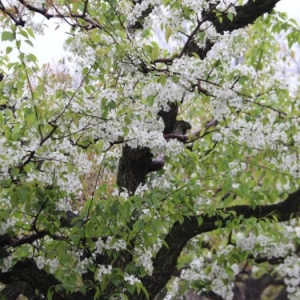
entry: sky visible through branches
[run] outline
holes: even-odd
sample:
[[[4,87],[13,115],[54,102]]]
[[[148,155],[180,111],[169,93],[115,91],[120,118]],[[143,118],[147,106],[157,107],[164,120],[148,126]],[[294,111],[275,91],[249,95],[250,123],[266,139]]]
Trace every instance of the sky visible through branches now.
[[[47,63],[54,65],[58,65],[59,60],[66,56],[66,53],[63,48],[64,42],[68,35],[67,33],[69,30],[68,26],[64,23],[57,20],[49,20],[51,21],[44,20],[45,24],[47,24],[48,28],[49,29],[45,29],[47,34],[45,35],[36,35],[35,48],[35,55],[38,57],[40,64]],[[282,0],[276,5],[276,9],[287,13],[289,17],[296,19],[299,23],[300,19],[300,2],[293,0]],[[1,51],[7,47],[3,43],[0,46]],[[32,51],[32,50],[28,45],[28,51]],[[36,18],[41,18],[41,16],[36,16]],[[65,30],[61,30],[61,27],[65,28]]]

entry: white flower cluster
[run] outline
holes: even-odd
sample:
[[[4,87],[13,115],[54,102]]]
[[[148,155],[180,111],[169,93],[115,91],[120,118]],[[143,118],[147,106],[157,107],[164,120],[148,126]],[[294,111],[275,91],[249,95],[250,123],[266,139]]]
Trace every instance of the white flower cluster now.
[[[207,278],[207,275],[205,271],[206,263],[204,260],[204,257],[194,258],[193,260],[190,264],[190,268],[182,271],[181,274],[180,278],[184,280],[191,281],[203,280],[203,279]]]
[[[234,140],[239,144],[244,144],[251,148],[262,149],[268,148],[272,149],[276,149],[279,140],[282,143],[287,143],[288,139],[287,133],[290,129],[290,127],[287,123],[279,123],[275,125],[265,124],[263,119],[256,119],[248,123],[244,118],[240,118],[230,123],[227,127],[219,128],[224,137],[224,141]],[[229,111],[225,102],[219,101],[214,100],[215,106],[214,112],[217,113],[217,117],[225,116]],[[221,138],[218,134],[213,137],[217,140]],[[286,153],[281,154],[286,156]],[[238,132],[238,135],[235,133]]]
[[[95,49],[90,46],[87,47],[85,43],[82,41],[89,38],[87,33],[83,32],[82,32],[72,39],[71,42],[66,43],[65,41],[63,48],[75,54],[76,56],[76,63],[81,65],[82,67],[86,66],[91,65],[95,62],[96,57],[96,53]]]
[[[230,283],[230,279],[226,271],[223,267],[219,266],[215,263],[211,264],[210,260],[208,258],[200,257],[195,259],[190,263],[190,268],[182,271],[180,279],[186,280],[190,282],[201,280],[201,281],[209,283],[211,288],[216,294],[220,295],[224,299],[229,300],[233,299],[233,293],[232,289],[233,287],[233,283]],[[239,271],[238,267],[235,263],[231,268],[236,276]],[[208,265],[211,265],[210,271],[208,274],[206,269]]]
[[[300,177],[299,166],[298,159],[298,155],[295,153],[289,153],[287,150],[289,149],[282,149],[282,150],[278,157],[275,157],[269,158],[269,161],[279,168],[282,172],[285,171],[291,174],[293,179],[299,179]],[[285,182],[287,183],[283,184],[278,183],[278,186],[276,186],[279,190],[280,191],[285,191],[289,189],[290,187],[290,182]]]
[[[236,246],[244,251],[251,251],[254,249],[256,242],[257,236],[252,233],[248,233],[250,234],[246,237],[243,233],[238,232],[236,236]]]
[[[85,122],[87,122],[90,124],[83,124],[80,122],[81,129],[87,126],[91,128],[87,131],[94,139],[103,139],[106,143],[118,141],[117,140],[124,135],[124,123],[122,123],[115,119],[112,119],[105,122],[96,123],[96,125],[93,125],[93,123],[86,119]]]
[[[135,250],[136,260],[136,265],[144,267],[145,271],[149,274],[147,275],[151,275],[153,271],[152,256],[152,252],[149,250],[144,250],[136,248]]]
[[[231,162],[229,162],[229,166],[230,174],[231,172],[232,176],[236,176],[239,172],[243,172],[246,171],[247,166],[246,163],[238,161],[239,160],[235,160]]]
[[[50,268],[49,272],[52,274],[54,273],[59,266],[59,262],[57,258],[54,259],[45,261],[47,262],[46,263]]]
[[[290,243],[284,243],[281,242],[277,243],[271,243],[264,247],[263,251],[260,251],[259,254],[268,258],[277,257],[284,257],[295,251],[295,247],[294,244]]]
[[[283,277],[284,277],[284,283],[285,283],[287,287],[288,297],[290,300],[298,300],[300,297],[300,290],[299,286],[300,280],[300,258],[296,256],[290,256],[285,259],[283,263],[276,267],[276,271]]]
[[[222,279],[217,277],[213,279],[211,283],[211,287],[214,292],[222,297],[223,299],[228,300],[232,300],[234,295],[233,291],[232,290],[234,285],[233,282],[229,283],[224,283],[229,279],[225,277]],[[218,275],[217,273],[216,276]]]
[[[97,252],[98,254],[102,254],[104,250],[115,249],[113,250],[119,251],[123,249],[126,249],[126,243],[124,240],[120,239],[113,239],[113,237],[112,236],[108,236],[106,240],[104,242],[102,238],[99,238],[97,242],[96,243]]]
[[[143,197],[144,193],[148,191],[149,191],[149,189],[148,185],[144,185],[140,184],[136,190],[135,192],[135,196],[138,196]]]
[[[210,2],[214,3],[218,3],[217,9],[218,8],[226,8],[230,6],[230,5],[234,5],[236,4],[236,0],[227,0],[217,1],[215,0]],[[242,0],[244,1],[241,1],[244,5],[246,1],[247,3],[247,0]]]
[[[165,28],[169,27],[173,28],[174,33],[173,31],[172,37],[174,41],[174,45],[172,46],[176,47],[177,41],[181,41],[182,35],[177,32],[181,25],[183,24],[184,20],[182,16],[182,10],[175,7],[170,8],[172,7],[168,6],[164,7],[161,5],[154,7],[151,17],[153,21],[152,29],[154,27],[156,30],[156,32],[161,32],[161,28]],[[159,40],[163,40],[163,37],[162,39]],[[160,26],[157,25],[159,24]]]
[[[182,154],[185,148],[184,144],[174,139],[172,139],[168,141],[166,145],[165,153],[164,153],[166,157],[172,157],[172,160],[173,162],[176,161],[176,157],[181,154]]]
[[[127,274],[128,273],[125,273],[124,278],[124,280],[128,282],[130,285],[134,285],[136,283],[140,283],[140,278],[139,280],[136,276]]]
[[[252,233],[246,236],[242,233],[238,233],[236,236],[236,246],[244,251],[250,251],[255,255],[253,256],[258,256],[265,257],[269,259],[276,257],[284,257],[295,251],[295,246],[290,242],[275,242],[271,240],[272,239],[263,235],[259,235],[257,236]]]
[[[201,23],[200,31],[204,33],[204,36],[200,39],[196,39],[196,41],[197,45],[201,48],[205,48],[207,40],[216,40],[219,34],[217,32],[212,22],[208,21]]]
[[[300,238],[300,228],[298,222],[294,219],[292,219],[289,223],[288,225],[284,225],[283,223],[283,225],[285,229],[289,234],[292,237]]]
[[[30,28],[34,31],[33,32],[36,34],[41,35],[45,35],[44,31],[44,27],[43,24],[39,23],[36,23],[32,21],[30,22],[32,23],[26,25],[31,27]],[[38,2],[44,2],[43,0],[41,1]]]
[[[0,231],[0,235],[6,233],[7,231],[7,229],[14,229],[15,224],[17,220],[15,217],[11,217],[7,219],[4,221],[5,220],[1,220]],[[7,203],[4,203],[5,208]],[[10,202],[8,201],[9,204]]]
[[[227,117],[229,115],[230,111],[227,105],[227,102],[222,98],[218,99],[215,99],[211,101],[212,106],[213,110],[213,114],[215,119],[218,120],[220,120]]]
[[[119,95],[116,90],[109,88],[100,88],[95,97],[91,97],[87,94],[84,101],[81,100],[83,99],[79,99],[80,102],[78,104],[82,111],[87,111],[91,114],[96,117],[97,116],[101,118],[103,112],[101,110],[99,106],[99,102],[100,104],[103,99],[106,99],[108,103],[109,102],[112,101],[117,102],[118,100]]]
[[[148,9],[149,5],[153,6],[161,4],[161,1],[159,0],[145,0],[143,1],[135,4],[133,9],[127,16],[128,23],[131,25],[135,24],[136,21],[141,17],[143,12]]]
[[[68,198],[61,198],[57,200],[59,201],[57,201],[55,206],[58,211],[65,211],[72,210],[72,208],[70,202],[71,198],[67,197]],[[73,188],[73,192],[75,191]],[[75,187],[78,188],[78,187],[79,186]],[[72,191],[71,189],[70,191]]]
[[[95,279],[100,282],[102,281],[103,274],[104,275],[108,275],[112,273],[112,266],[110,265],[99,265],[98,268],[98,270],[95,276]]]
[[[150,187],[153,189],[158,188],[158,187],[162,189],[170,189],[172,185],[170,181],[170,177],[168,177],[168,174],[172,174],[172,172],[170,170],[169,166],[165,166],[165,170],[167,170],[167,172],[161,175],[159,175],[156,173],[151,174],[151,182],[149,182]]]
[[[182,56],[184,57],[178,58],[174,60],[172,66],[170,66],[170,73],[173,74],[180,74],[180,83],[184,84],[188,84],[190,82],[196,82],[197,79],[203,78],[208,71],[211,66],[207,60],[202,61],[194,57]],[[180,100],[179,96],[176,101]]]
[[[124,188],[123,187],[122,191],[121,191],[119,196],[126,200],[128,200],[129,196],[129,195],[128,191]]]
[[[207,9],[208,7],[208,3],[206,1],[188,0],[183,0],[182,2],[182,6],[185,7],[187,7],[194,11],[199,16],[200,16],[204,8]],[[213,1],[210,2],[214,2],[214,0]],[[213,5],[213,4],[214,3],[210,4]]]
[[[9,271],[9,270],[12,266],[12,258],[13,257],[9,256],[2,259],[2,261],[1,272],[5,273],[5,272]]]
[[[133,127],[135,128],[131,128],[131,132],[128,136],[129,140],[127,143],[127,145],[133,148],[137,148],[138,146],[143,147],[147,147],[151,149],[154,156],[158,155],[161,153],[163,153],[165,148],[166,148],[167,142],[164,138],[162,132],[156,131],[151,131],[149,132],[140,127]]]
[[[1,137],[0,140],[1,155],[0,158],[0,179],[5,179],[8,175],[9,177],[9,169],[17,164],[22,161],[22,159],[26,154],[26,152],[22,150],[21,143],[19,142],[15,142],[13,141],[9,143],[5,137]]]
[[[77,261],[77,265],[76,267],[77,271],[81,274],[85,274],[87,271],[89,266],[93,265],[94,262],[92,258],[85,258],[82,260],[79,258]]]
[[[176,276],[168,285],[168,292],[167,294],[164,298],[164,300],[172,300],[176,298],[178,291],[179,293],[180,285],[180,279],[177,277]]]
[[[198,208],[204,205],[208,205],[212,203],[212,199],[209,197],[202,197],[198,196],[200,197],[195,197],[194,204],[195,209],[199,209]]]
[[[46,4],[46,1],[44,0],[30,0],[26,2],[29,2],[27,3],[33,5],[37,7],[41,7]]]
[[[40,256],[36,257],[35,258],[35,259],[37,266],[40,270],[44,268],[45,266],[49,266],[49,272],[52,274],[56,271],[59,266],[59,262],[57,258],[51,259],[45,259],[44,257]]]
[[[164,86],[158,83],[154,83],[152,82],[145,86],[142,92],[143,99],[144,98],[146,98],[150,96],[156,96],[154,104],[158,109],[162,109],[166,111],[170,110],[169,109],[168,103],[175,103],[181,101],[181,100],[183,96],[186,91],[179,85],[174,83],[171,79],[167,79],[167,80]]]

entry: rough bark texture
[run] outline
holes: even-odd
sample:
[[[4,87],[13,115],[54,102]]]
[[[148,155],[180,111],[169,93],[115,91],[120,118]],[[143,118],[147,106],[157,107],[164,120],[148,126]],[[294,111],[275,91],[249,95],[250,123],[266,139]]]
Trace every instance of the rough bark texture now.
[[[130,148],[129,146],[125,145],[122,152],[122,156],[119,162],[119,166],[117,178],[117,183],[120,188],[125,188],[132,195],[136,189],[139,185],[144,183],[146,178],[147,173],[149,173],[151,168],[151,161],[153,156],[148,148]]]
[[[17,292],[25,294],[31,294],[33,288],[37,288],[41,294],[46,295],[51,287],[54,287],[60,284],[60,283],[53,275],[49,274],[42,270],[39,270],[31,259],[20,261],[8,272],[0,274],[0,281],[5,284],[7,284],[7,288],[3,290],[1,294],[4,296],[7,295],[11,295],[5,299],[13,300],[17,297],[13,298]],[[58,300],[69,299],[64,293],[54,292],[53,296],[53,300]],[[26,289],[26,287],[30,287],[30,289]]]
[[[15,299],[21,294],[22,294],[31,300],[35,300],[42,299],[39,295],[36,295],[35,290],[35,289],[31,287],[25,282],[19,281],[20,282],[16,281],[15,282],[11,284],[7,284],[3,290],[1,292],[1,296],[5,299]]]
[[[231,31],[245,27],[253,23],[260,16],[266,13],[270,13],[271,11],[280,0],[249,0],[245,5],[236,7],[236,11],[237,13],[231,22],[227,17],[222,18],[222,23],[217,19],[215,19],[211,14],[208,19],[214,22],[217,32],[222,33],[225,31]]]

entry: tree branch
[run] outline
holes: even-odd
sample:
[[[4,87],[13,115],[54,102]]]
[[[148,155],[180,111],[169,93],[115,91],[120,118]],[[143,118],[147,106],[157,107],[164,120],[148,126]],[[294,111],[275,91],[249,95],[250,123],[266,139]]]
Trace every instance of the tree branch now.
[[[225,31],[232,31],[238,29],[243,28],[250,24],[254,23],[256,19],[266,13],[270,13],[275,6],[280,0],[250,0],[242,6],[236,6],[236,14],[231,22],[225,15],[222,19],[222,23],[218,20],[220,19],[216,19],[215,15],[211,14],[208,19],[213,22],[216,28],[217,32],[222,33]]]
[[[228,19],[226,11],[222,15],[222,21],[217,17],[215,11],[211,10],[206,18],[213,23],[215,27],[217,32],[221,34],[227,31],[231,32],[232,31],[243,28],[253,23],[259,17],[266,13],[270,12],[280,0],[249,0],[247,3],[241,6],[236,6],[236,15],[234,16],[232,21]],[[204,49],[199,48],[197,44],[192,40],[191,40],[188,47],[186,44],[186,49],[185,53],[187,54],[196,53],[201,59],[205,58],[208,52],[212,47],[214,43],[212,41],[208,40]]]
[[[43,270],[38,269],[36,265],[32,259],[27,259],[22,261],[17,262],[12,269],[8,272],[0,273],[0,282],[1,282],[7,285],[13,284],[15,282],[22,282],[24,286],[29,286],[38,290],[46,297],[49,290],[53,290],[53,300],[81,300],[86,299],[84,295],[78,292],[73,293],[67,296],[63,289],[55,290],[54,287],[61,284],[52,274],[48,274]],[[6,292],[11,292],[10,290]]]
[[[237,29],[243,28],[253,23],[259,17],[266,13],[270,12],[280,0],[250,0],[244,5],[235,7],[236,11],[236,15],[234,16],[232,21],[227,18],[227,12],[221,13],[222,19],[222,23],[216,15],[215,11],[211,10],[207,13],[203,15],[203,18],[212,22],[215,27],[217,32],[221,34],[227,31],[233,31]],[[161,63],[172,64],[173,60],[177,58],[182,56],[182,54],[192,55],[192,53],[196,53],[202,61],[214,44],[214,42],[207,40],[205,48],[200,48],[194,41],[190,36],[188,40],[185,44],[182,52],[178,55],[171,58],[160,58],[156,59],[153,63]]]
[[[221,216],[224,215],[224,209],[218,209],[213,217],[205,214],[196,216],[185,216],[183,223],[177,221],[165,238],[164,242],[169,246],[167,247],[162,247],[157,254],[153,261],[154,271],[152,277],[148,276],[143,279],[142,281],[148,291],[151,299],[163,288],[172,276],[172,271],[176,267],[177,259],[183,249],[190,239],[200,234],[212,231],[218,228],[226,226],[226,222],[238,216],[242,216],[246,219],[253,217],[260,219],[267,219],[274,220],[274,215],[280,223],[300,215],[300,189],[295,192],[290,194],[285,200],[276,204],[258,206],[253,209],[248,205],[240,205],[227,208],[226,218]],[[203,218],[200,227],[198,221],[199,217]]]

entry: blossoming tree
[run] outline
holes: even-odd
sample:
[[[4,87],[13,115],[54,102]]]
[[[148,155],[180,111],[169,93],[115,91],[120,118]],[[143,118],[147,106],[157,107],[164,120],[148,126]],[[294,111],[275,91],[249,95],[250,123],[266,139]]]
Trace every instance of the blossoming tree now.
[[[278,284],[281,289],[277,299],[300,299],[299,225],[300,199],[299,179],[300,107],[296,89],[291,90],[280,72],[281,60],[275,35],[285,33],[290,48],[300,40],[298,24],[273,10],[278,0],[67,0],[18,0],[0,1],[1,38],[7,45],[0,58],[0,117],[1,121],[0,140],[0,268],[1,296],[5,299],[15,299],[21,294],[30,299],[174,299],[190,289],[211,299],[252,299],[254,291],[260,296],[267,286]],[[39,66],[34,47],[35,35],[43,33],[43,23],[37,16],[60,20],[70,25],[70,34],[65,44],[70,54],[69,61],[78,74],[54,73],[49,66]],[[33,47],[30,53],[25,51],[24,44]]]

